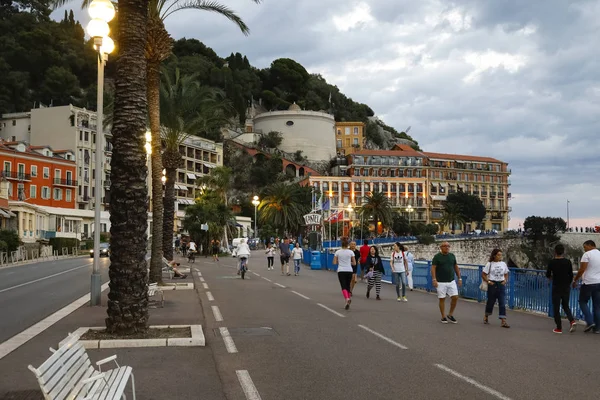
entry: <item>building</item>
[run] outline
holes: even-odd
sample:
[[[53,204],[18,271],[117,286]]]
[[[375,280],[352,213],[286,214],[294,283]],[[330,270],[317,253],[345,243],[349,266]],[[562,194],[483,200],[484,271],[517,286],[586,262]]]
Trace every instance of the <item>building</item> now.
[[[34,108],[30,112],[20,113],[4,114],[0,120],[0,137],[5,140],[26,142],[33,146],[47,146],[58,149],[73,149],[77,168],[74,179],[77,183],[75,198],[76,208],[88,210],[94,209],[94,203],[97,191],[94,183],[95,175],[97,171],[95,163],[96,139],[96,112],[68,105],[68,106]],[[110,168],[110,160],[112,153],[111,136],[110,132],[105,132],[106,142],[102,150],[104,152],[102,165],[98,169],[98,173],[102,174],[103,187],[98,191],[102,209],[106,209],[109,200]]]
[[[443,216],[443,208],[447,195],[459,191],[479,196],[488,211],[482,229],[502,231],[508,229],[509,214],[511,210],[507,203],[511,196],[508,192],[510,171],[507,167],[507,163],[492,158],[463,155],[432,153],[416,151],[406,145],[399,145],[396,150],[361,150],[347,156],[338,168],[337,173],[332,176],[309,176],[306,182],[325,197],[330,199],[331,212],[344,210],[344,219],[348,220],[353,217],[351,207],[360,207],[368,194],[376,191],[385,193],[394,207],[411,221],[439,224]],[[463,231],[471,231],[477,227],[466,224]]]
[[[364,137],[365,124],[362,122],[335,122],[335,131],[336,151],[338,155],[348,155],[354,153],[363,149],[364,147],[365,135]]]

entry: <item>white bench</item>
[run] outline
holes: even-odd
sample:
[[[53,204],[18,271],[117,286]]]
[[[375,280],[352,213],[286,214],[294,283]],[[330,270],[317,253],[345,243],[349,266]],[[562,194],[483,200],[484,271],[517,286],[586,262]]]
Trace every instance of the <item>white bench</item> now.
[[[70,335],[58,350],[49,349],[53,354],[37,369],[29,365],[28,367],[35,375],[37,379],[45,400],[107,400],[126,399],[124,392],[127,383],[130,377],[134,400],[136,400],[134,376],[131,367],[127,366],[122,367],[117,363],[115,355],[97,362],[98,370],[95,370],[83,346],[79,341],[79,336]],[[101,366],[113,360],[118,367],[102,372]]]
[[[148,286],[148,294],[149,298],[155,296],[160,295],[160,307],[163,308],[164,306],[164,294],[161,288],[158,287],[158,283],[150,283]]]

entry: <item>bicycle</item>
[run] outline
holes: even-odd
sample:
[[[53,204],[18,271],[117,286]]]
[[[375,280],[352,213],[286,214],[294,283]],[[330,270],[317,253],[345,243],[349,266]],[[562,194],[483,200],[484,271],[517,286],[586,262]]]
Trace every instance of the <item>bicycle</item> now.
[[[188,262],[192,263],[195,262],[195,253],[197,252],[192,251],[188,251]]]
[[[240,257],[240,274],[242,279],[245,279],[245,274],[247,270],[247,260],[249,260],[245,257]]]

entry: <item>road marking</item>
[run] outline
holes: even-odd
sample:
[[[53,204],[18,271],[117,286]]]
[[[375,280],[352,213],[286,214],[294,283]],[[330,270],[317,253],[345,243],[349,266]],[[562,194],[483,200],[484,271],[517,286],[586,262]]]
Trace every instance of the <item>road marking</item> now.
[[[80,298],[30,327],[7,340],[0,345],[0,359],[4,358],[7,355],[39,334],[44,331],[82,306],[89,303],[90,299],[90,292]],[[101,291],[108,289],[108,282],[101,286]]]
[[[260,395],[255,386],[247,370],[236,370],[236,374],[241,385],[247,400],[262,400]]]
[[[499,392],[491,388],[479,383],[476,381],[453,370],[449,368],[442,364],[433,364],[438,368],[466,382],[491,395],[499,399],[504,400],[511,400],[510,398]]]
[[[358,326],[363,329],[384,340],[391,344],[404,350],[405,350],[409,349],[405,346],[396,342],[393,340],[363,325],[358,324]]]
[[[195,271],[198,272],[198,273],[201,277],[201,274],[198,268],[194,268]]]
[[[223,317],[218,307],[219,306],[212,306],[212,310],[216,321],[218,322],[223,321]]]
[[[91,264],[88,264],[76,267],[57,273],[41,278],[27,282],[7,288],[0,290],[0,294],[1,293],[14,289],[32,284],[38,282],[58,276],[64,274],[68,273],[72,271],[91,266],[93,264],[89,263]]]
[[[285,288],[285,286],[281,284],[277,283],[274,284],[282,288]]]
[[[208,285],[206,285],[208,284],[204,282],[203,285],[204,289],[209,289]]]
[[[257,273],[253,272],[254,275],[258,277],[259,277],[262,276]]]
[[[230,353],[237,353],[238,351],[236,346],[228,330],[228,328],[224,327],[220,327],[219,329],[222,337],[224,341],[225,346],[229,354]]]
[[[310,298],[302,294],[295,291],[290,291],[293,293],[307,300],[310,300]]]
[[[261,278],[269,282],[271,282],[273,281],[265,277],[263,277]]]
[[[200,281],[203,282],[205,282],[205,279],[202,277],[200,277]]]
[[[209,301],[214,301],[214,298],[211,292],[206,292],[207,297]]]
[[[317,305],[323,308],[340,317],[345,317],[344,315],[324,305],[320,303],[317,303]]]

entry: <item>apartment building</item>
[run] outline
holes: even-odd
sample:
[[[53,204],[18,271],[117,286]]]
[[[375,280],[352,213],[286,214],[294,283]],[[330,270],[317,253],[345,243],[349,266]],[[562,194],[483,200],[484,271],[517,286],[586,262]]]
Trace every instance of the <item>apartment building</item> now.
[[[338,155],[349,155],[354,153],[363,149],[365,138],[364,134],[365,128],[365,124],[362,122],[335,122],[335,129],[336,151]]]
[[[326,215],[343,210],[344,220],[350,220],[354,215],[350,207],[360,207],[369,193],[382,192],[386,194],[392,205],[408,219],[425,223],[439,223],[443,216],[443,207],[448,194],[460,191],[479,196],[488,211],[482,229],[502,231],[508,229],[509,214],[511,210],[507,205],[511,195],[507,192],[510,185],[508,178],[510,172],[506,163],[493,158],[424,152],[416,151],[406,145],[398,145],[395,150],[362,150],[349,155],[339,163],[336,176],[309,176],[306,182],[330,201],[331,210]],[[468,231],[476,228],[467,223],[463,230]]]
[[[105,132],[106,141],[101,150],[103,154],[103,161],[97,169],[95,162],[96,140],[96,112],[68,105],[68,106],[34,108],[30,112],[5,114],[0,119],[0,138],[9,141],[20,141],[28,143],[33,146],[47,146],[57,149],[73,149],[77,170],[74,179],[78,183],[74,195],[77,208],[83,210],[93,210],[97,193],[103,210],[107,208],[109,192],[110,162],[112,153],[111,136],[110,132]],[[94,183],[96,172],[101,174],[103,187],[97,190]]]

